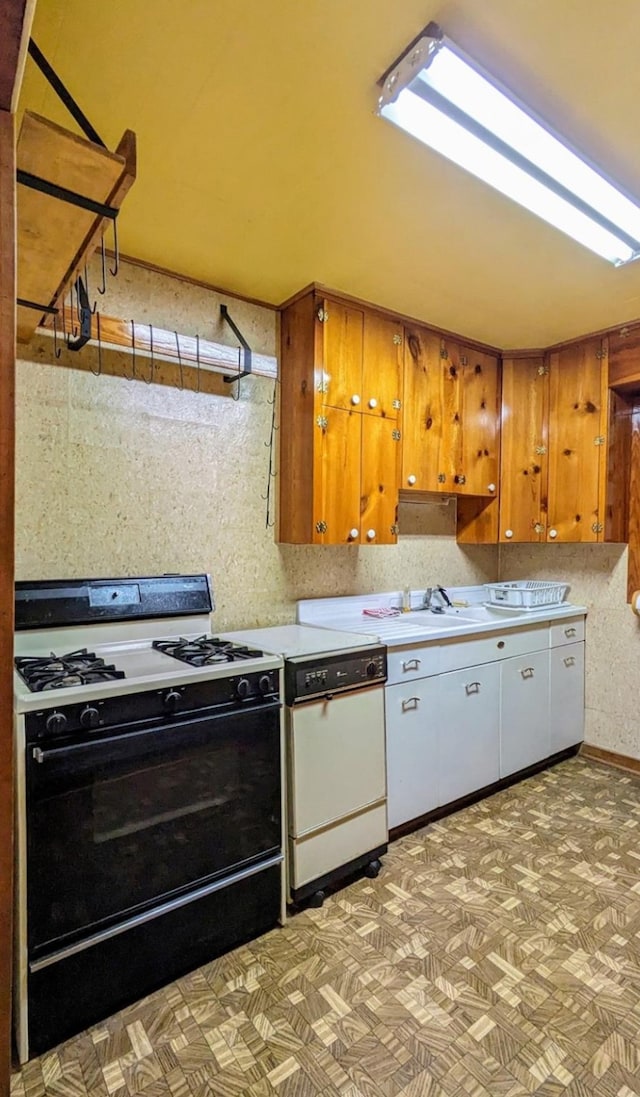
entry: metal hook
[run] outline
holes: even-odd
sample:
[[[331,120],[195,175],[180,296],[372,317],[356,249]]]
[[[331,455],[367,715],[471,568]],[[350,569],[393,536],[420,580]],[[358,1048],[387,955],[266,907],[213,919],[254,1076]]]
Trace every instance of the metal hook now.
[[[106,256],[105,252],[104,235],[101,238],[101,256],[102,278],[102,285],[98,287],[98,292],[103,296],[106,292]]]
[[[73,291],[74,285],[72,281],[69,288],[70,309],[72,329],[71,333],[65,333],[65,339],[68,347],[71,338],[76,338],[78,334],[78,327],[73,324],[74,305],[73,298]],[[63,311],[64,313],[64,306]]]
[[[148,385],[152,384],[154,380],[154,355],[153,332],[153,326],[150,322],[149,326],[150,336],[151,371],[149,378],[143,377],[144,382]]]
[[[89,291],[88,270],[86,262],[84,268],[84,276],[86,292],[87,292],[87,297],[89,297]],[[92,315],[95,315],[97,308],[97,299],[90,308]]]
[[[91,369],[91,371],[94,376],[100,376],[102,371],[102,358],[101,335],[101,319],[99,311],[96,316],[97,332],[98,362],[98,370]]]
[[[54,313],[53,321],[54,343],[54,354],[56,359],[59,359],[61,355],[61,348],[58,347],[58,334],[57,321],[57,317]],[[64,311],[64,304],[63,309]]]
[[[117,226],[117,222],[115,217],[113,221],[114,241],[114,250],[115,268],[109,267],[110,274],[115,277],[118,273],[120,260],[119,253],[119,248]]]
[[[183,365],[181,355],[178,333],[175,330],[174,332],[176,343],[177,353],[179,364],[180,383],[179,388],[183,392],[184,386]]]

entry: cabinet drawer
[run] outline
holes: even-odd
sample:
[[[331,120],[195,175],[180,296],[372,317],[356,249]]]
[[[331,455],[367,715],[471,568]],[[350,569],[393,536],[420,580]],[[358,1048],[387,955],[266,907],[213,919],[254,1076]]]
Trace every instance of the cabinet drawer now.
[[[387,661],[387,685],[392,685],[434,675],[440,673],[440,650],[437,644],[427,645],[421,643],[388,650]]]
[[[577,617],[567,619],[550,626],[550,646],[555,647],[566,644],[570,644],[583,641],[585,638],[585,621],[584,617]]]
[[[463,640],[454,639],[442,641],[440,649],[440,672],[447,672],[507,658],[538,650],[547,649],[549,645],[549,632],[547,623],[542,623],[536,626],[529,626],[525,628],[493,633]]]

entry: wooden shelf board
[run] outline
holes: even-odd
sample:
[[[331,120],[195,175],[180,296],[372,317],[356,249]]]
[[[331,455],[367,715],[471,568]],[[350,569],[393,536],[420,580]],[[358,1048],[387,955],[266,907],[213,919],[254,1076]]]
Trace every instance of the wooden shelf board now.
[[[184,368],[196,368],[199,360],[201,369],[232,375],[241,372],[242,364],[239,348],[200,338],[199,347],[196,338],[169,330],[146,324],[136,323],[100,314],[100,340],[103,348],[132,352],[134,339],[136,355],[148,360],[151,356],[153,339],[153,354],[156,359],[178,364],[181,358]],[[274,356],[252,353],[252,375],[276,378],[278,373],[278,362]],[[65,305],[58,326],[59,337],[62,338],[63,319],[67,333],[73,333],[74,327],[78,327],[78,320],[74,310]],[[97,343],[98,335],[97,313],[92,319],[92,341]],[[51,329],[46,327],[39,329],[51,335]]]
[[[78,269],[97,245],[107,223],[99,215],[25,186],[19,186],[17,207],[18,297],[46,305],[58,302]],[[17,168],[103,204],[113,204],[117,209],[135,177],[135,136],[128,130],[115,154],[37,115],[26,111],[17,145]],[[41,318],[36,310],[18,307],[18,342],[29,342]]]

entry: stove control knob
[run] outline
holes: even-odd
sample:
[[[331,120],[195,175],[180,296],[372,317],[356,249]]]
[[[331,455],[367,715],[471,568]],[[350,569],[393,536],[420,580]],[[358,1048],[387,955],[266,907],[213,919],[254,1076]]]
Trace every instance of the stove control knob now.
[[[265,695],[273,691],[273,686],[271,676],[267,674],[263,674],[259,680],[259,686],[260,692]]]
[[[366,673],[368,677],[373,677],[376,675],[378,667],[374,661],[368,661],[366,668]]]
[[[246,699],[250,695],[251,687],[249,680],[245,678],[241,678],[238,682],[236,688],[236,694],[239,699]]]
[[[163,700],[165,709],[171,712],[177,711],[182,699],[180,692],[176,690],[169,690],[165,695]]]
[[[81,712],[79,718],[81,727],[87,729],[92,729],[98,726],[100,717],[98,709],[92,706],[87,705]]]
[[[67,718],[63,713],[55,711],[47,717],[46,724],[46,731],[50,733],[60,733],[67,727]]]

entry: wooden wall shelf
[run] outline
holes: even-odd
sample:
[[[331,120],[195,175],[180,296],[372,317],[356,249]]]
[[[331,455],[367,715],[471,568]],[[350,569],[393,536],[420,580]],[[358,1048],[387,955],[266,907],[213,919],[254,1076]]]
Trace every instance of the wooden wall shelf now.
[[[99,243],[109,223],[109,218],[24,185],[18,187],[17,210],[17,249],[18,253],[17,298],[52,307],[59,307],[68,289]],[[26,111],[17,144],[17,170],[39,178],[97,203],[119,209],[136,176],[136,135],[126,130],[115,154],[37,115]],[[42,319],[35,309],[19,306],[17,313],[17,341],[28,343]]]

